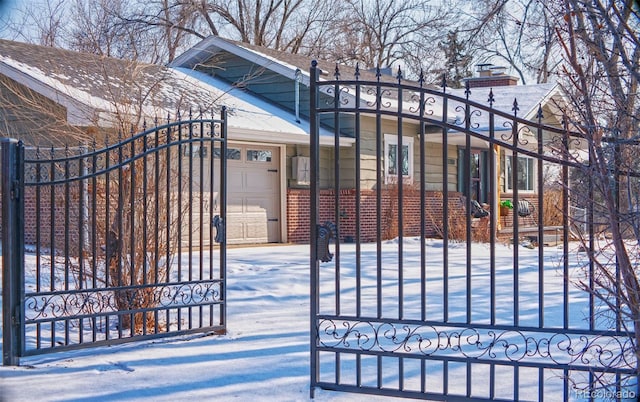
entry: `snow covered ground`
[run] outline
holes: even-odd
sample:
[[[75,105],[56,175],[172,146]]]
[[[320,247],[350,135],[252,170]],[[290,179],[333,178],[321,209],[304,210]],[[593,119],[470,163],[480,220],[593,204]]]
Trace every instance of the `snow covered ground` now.
[[[0,401],[94,401],[98,400],[161,401],[206,400],[231,401],[309,401],[309,246],[270,246],[230,249],[228,253],[228,336],[193,335],[46,355],[21,359],[21,367],[0,367]],[[499,245],[496,250],[497,259],[500,314],[509,318],[513,304],[508,284],[512,277],[512,247]],[[537,251],[519,247],[519,257],[522,262],[521,306],[525,307],[537,299],[536,272]],[[488,246],[474,244],[474,272],[481,273],[472,285],[480,292],[474,302],[478,315],[486,314],[486,291],[483,284],[487,278]],[[317,389],[315,395],[317,401],[387,401],[391,398],[332,392]],[[548,260],[548,276],[560,275],[559,268],[564,251],[555,247],[544,249]],[[457,275],[450,282],[452,315],[458,314],[465,300],[455,288],[466,285]],[[342,245],[341,273],[347,276],[354,272],[352,261],[353,245]],[[465,247],[458,243],[449,251],[450,264],[464,265]],[[549,319],[558,318],[553,302],[562,296],[557,287],[549,287],[548,310]],[[407,261],[414,261],[419,254],[419,241],[411,239],[404,244]],[[434,256],[442,255],[442,241],[427,240],[430,263],[435,263]],[[572,314],[572,324],[579,326],[584,314]],[[573,294],[578,304],[587,299],[574,290]],[[523,320],[535,320],[528,310],[524,309]],[[366,245],[363,250],[374,255],[375,245]],[[397,248],[397,242],[387,242],[384,247]],[[579,275],[578,262],[571,275]],[[415,282],[411,274],[407,274],[406,282]],[[553,378],[545,390],[553,391]],[[405,303],[411,308],[413,301],[406,299]],[[474,313],[474,320],[484,319]],[[389,281],[391,288],[398,287]],[[371,279],[365,276],[364,283]]]

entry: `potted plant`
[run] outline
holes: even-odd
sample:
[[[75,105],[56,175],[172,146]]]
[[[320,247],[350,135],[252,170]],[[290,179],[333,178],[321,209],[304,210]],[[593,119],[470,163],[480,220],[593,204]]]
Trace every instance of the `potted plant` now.
[[[509,210],[513,209],[513,204],[511,200],[503,200],[499,202],[500,208],[500,216],[504,216],[508,215],[509,211]]]

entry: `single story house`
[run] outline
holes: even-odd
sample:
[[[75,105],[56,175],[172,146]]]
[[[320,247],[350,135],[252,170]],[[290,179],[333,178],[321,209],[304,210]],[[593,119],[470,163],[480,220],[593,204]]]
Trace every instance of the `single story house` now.
[[[309,78],[310,58],[210,36],[174,60],[170,67],[199,79],[217,79],[239,88],[293,114],[296,120],[303,121],[309,117]],[[435,127],[426,127],[426,151],[427,191],[434,193],[431,209],[437,211],[441,206],[442,197],[436,195],[444,190],[460,198],[470,196],[483,204],[489,201],[489,180],[497,180],[499,184],[494,201],[511,197],[513,191],[510,166],[511,154],[500,147],[490,147],[489,142],[477,137],[472,138],[470,151],[473,175],[470,195],[463,175],[466,136],[451,129],[447,137],[447,164],[443,160],[442,129]],[[544,123],[556,126],[561,124],[559,108],[563,101],[561,88],[555,84],[517,85],[517,80],[496,69],[483,66],[479,76],[469,80],[471,91],[469,99],[487,106],[490,89],[493,94],[493,108],[512,114],[514,99],[519,103],[518,117],[535,121],[539,106],[544,112]],[[280,199],[286,200],[288,241],[303,242],[308,240],[309,213],[308,209],[309,191],[307,171],[309,152],[308,144],[287,144],[280,156],[283,166],[287,167],[286,187],[282,189],[273,188],[273,192],[281,192]],[[418,123],[407,120],[403,121],[403,152],[400,158],[397,151],[397,122],[393,116],[383,116],[385,184],[392,186],[396,167],[401,166],[403,170],[404,184],[416,186],[421,167],[419,163]],[[372,197],[376,183],[375,118],[363,116],[361,121],[360,146],[362,205],[367,204],[367,197]],[[355,145],[354,124],[347,117],[341,122],[340,177],[339,189],[345,206],[353,203]],[[530,199],[535,208],[538,177],[535,159],[519,156],[519,197]],[[320,171],[320,186],[327,191],[321,194],[320,214],[331,219],[333,212],[332,195],[334,172],[329,168]],[[472,114],[472,124],[475,131],[488,133],[488,113]],[[495,122],[496,138],[502,137],[507,143],[511,128],[504,124],[507,119],[499,118]],[[322,72],[321,79],[334,79],[335,62],[317,61]],[[464,120],[463,111],[455,101],[448,105],[448,118],[453,122]],[[322,166],[330,166],[334,153],[331,144],[324,143],[321,152]],[[363,240],[374,239],[375,227],[365,220],[370,215],[366,213],[361,231]],[[496,152],[496,177],[489,177],[488,152]],[[354,69],[340,65],[340,79],[353,79]],[[433,105],[434,119],[442,118],[441,99],[435,99]],[[359,80],[375,80],[376,76],[370,71],[359,71]],[[345,106],[354,105],[354,94],[344,91]],[[414,99],[403,99],[404,110],[417,107]],[[466,97],[465,89],[455,90],[447,88],[447,92],[462,98]],[[349,228],[350,208],[345,208],[343,228]],[[509,226],[513,220],[513,216],[500,219],[498,226]],[[438,235],[437,221],[428,227],[429,234]],[[415,222],[404,234],[417,232],[419,223]],[[382,75],[381,80],[398,81],[392,75]],[[538,144],[529,137],[528,146],[533,150]],[[444,165],[446,166],[447,188],[443,188]],[[373,101],[367,95],[363,91],[363,104]],[[416,208],[416,203],[407,202],[405,207]],[[389,104],[398,101],[386,94]],[[348,230],[342,230],[343,237],[349,236]],[[532,224],[534,220],[532,216],[526,224]]]
[[[152,65],[15,42],[0,40],[0,135],[18,138],[33,146],[62,146],[110,136],[112,143],[117,130],[123,130],[123,122],[141,128],[143,120],[190,110],[229,108],[228,243],[305,242],[309,239],[309,58],[210,36],[179,56],[168,66]],[[402,169],[405,184],[415,187],[421,167],[427,170],[427,190],[433,195],[429,207],[435,212],[440,211],[443,190],[460,198],[470,196],[482,203],[489,202],[489,180],[498,180],[496,200],[511,197],[510,154],[500,147],[490,147],[488,141],[474,137],[471,142],[472,185],[464,182],[466,135],[451,130],[447,135],[446,164],[441,129],[426,126],[426,166],[419,165],[418,122],[407,120],[403,123],[403,153],[397,150],[397,121],[390,115],[383,119],[385,184],[391,187],[398,167]],[[560,126],[559,106],[563,101],[562,90],[553,84],[519,86],[516,79],[493,69],[483,69],[479,77],[470,79],[470,100],[485,105],[491,89],[494,109],[510,113],[516,98],[519,106],[518,116],[534,120],[539,106],[544,111],[545,123]],[[337,144],[340,149],[340,190],[346,205],[354,204],[355,126],[345,117]],[[361,123],[360,146],[361,185],[363,198],[373,197],[376,181],[375,118],[365,116]],[[529,198],[536,204],[537,172],[536,161],[521,155],[518,159],[522,180],[518,179],[520,197]],[[334,174],[330,168],[321,170],[320,185],[324,188],[321,214],[331,217],[333,209],[331,202]],[[329,129],[320,136],[322,165],[331,166],[336,143]],[[474,131],[488,130],[487,114],[472,115]],[[336,63],[319,61],[323,79],[333,79]],[[453,122],[463,119],[459,106],[453,101],[448,107],[448,118]],[[364,221],[362,240],[373,239],[376,227]],[[496,177],[489,177],[488,152],[495,152]],[[496,136],[508,136],[510,131],[503,121],[496,121]],[[340,65],[341,78],[350,79],[355,70]],[[438,236],[438,221],[428,223],[428,234]],[[360,71],[360,80],[376,80],[374,72]],[[419,222],[407,222],[406,235],[416,232]],[[447,88],[447,92],[465,98],[465,91]],[[508,227],[513,217],[503,217],[498,224]],[[415,108],[415,100],[403,99],[406,108]],[[433,110],[435,120],[441,112],[436,101]],[[381,75],[380,80],[397,81],[392,75]],[[442,176],[446,167],[447,189],[443,188]],[[354,102],[353,95],[345,93],[346,102]],[[345,222],[354,215],[345,209]],[[212,152],[203,152],[202,158],[214,157]],[[408,201],[406,205],[416,209],[417,203]],[[538,146],[530,138],[528,147]],[[397,102],[391,97],[384,102]],[[370,101],[365,93],[363,102]]]

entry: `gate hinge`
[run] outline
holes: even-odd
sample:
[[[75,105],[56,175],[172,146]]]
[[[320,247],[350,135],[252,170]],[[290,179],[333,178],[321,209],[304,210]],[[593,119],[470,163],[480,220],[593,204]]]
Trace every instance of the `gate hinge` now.
[[[21,323],[21,306],[19,303],[14,309],[11,319],[11,324],[14,326],[19,326]]]
[[[329,244],[331,239],[336,238],[337,230],[336,225],[331,222],[327,222],[323,225],[317,225],[316,229],[317,237],[316,247],[317,259],[323,262],[329,262],[333,259],[333,254],[329,250]]]
[[[12,200],[16,200],[19,199],[20,195],[20,182],[17,180],[13,180],[11,186],[11,198]]]
[[[225,228],[223,219],[218,215],[215,215],[212,220],[212,224],[216,229],[216,231],[215,242],[220,243],[226,242],[225,241]]]

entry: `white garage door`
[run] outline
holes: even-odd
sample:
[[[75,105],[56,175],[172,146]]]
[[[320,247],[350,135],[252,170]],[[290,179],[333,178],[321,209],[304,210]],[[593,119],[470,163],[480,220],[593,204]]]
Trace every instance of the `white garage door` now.
[[[228,144],[227,173],[227,240],[229,244],[280,242],[280,177],[279,148],[259,145],[248,145]]]

